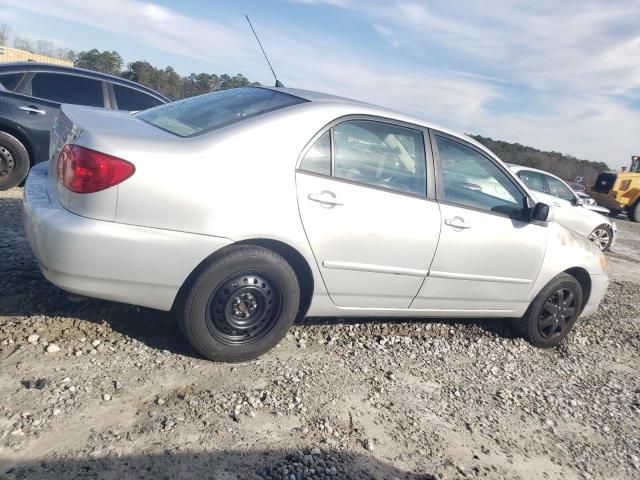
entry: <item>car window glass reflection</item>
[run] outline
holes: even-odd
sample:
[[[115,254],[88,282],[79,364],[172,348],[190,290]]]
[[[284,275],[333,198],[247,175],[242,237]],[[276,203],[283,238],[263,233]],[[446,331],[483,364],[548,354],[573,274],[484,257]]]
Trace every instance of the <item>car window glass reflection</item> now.
[[[306,171],[329,176],[331,167],[331,136],[330,131],[326,131],[314,144],[306,154],[301,163],[300,168]]]
[[[492,162],[483,155],[464,145],[438,136],[437,143],[444,186],[444,201],[483,210],[519,216],[524,205],[524,196],[502,171]]]
[[[423,135],[419,130],[373,121],[355,120],[341,123],[334,127],[335,177],[377,187],[381,187],[399,192],[415,194],[426,197],[426,182],[425,159]]]

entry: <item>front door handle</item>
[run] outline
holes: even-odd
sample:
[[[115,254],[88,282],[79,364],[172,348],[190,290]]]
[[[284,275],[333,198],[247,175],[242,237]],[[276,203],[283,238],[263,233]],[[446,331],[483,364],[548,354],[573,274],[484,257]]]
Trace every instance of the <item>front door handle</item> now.
[[[29,113],[30,114],[46,115],[46,111],[40,109],[33,105],[24,105],[26,106],[22,106],[18,107],[19,109]]]
[[[308,199],[315,202],[330,206],[339,206],[344,204],[337,200],[336,196],[333,192],[327,191],[322,191],[321,193],[317,194],[312,193],[308,195]]]
[[[466,229],[471,228],[471,225],[465,222],[463,218],[459,217],[455,217],[451,219],[445,219],[444,223],[448,226],[452,227],[455,229]]]
[[[562,206],[561,203],[557,202],[552,202],[552,205],[556,207],[560,207]]]

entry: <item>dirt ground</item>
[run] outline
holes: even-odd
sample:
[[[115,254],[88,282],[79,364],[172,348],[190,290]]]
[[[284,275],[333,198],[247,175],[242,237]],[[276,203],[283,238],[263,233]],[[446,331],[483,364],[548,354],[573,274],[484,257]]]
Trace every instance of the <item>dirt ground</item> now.
[[[374,479],[533,478],[539,479],[640,478],[640,225],[619,218],[620,240],[608,256],[612,281],[605,300],[595,315],[581,321],[562,347],[543,352],[514,337],[503,321],[307,319],[295,327],[277,348],[258,360],[236,365],[217,364],[199,358],[185,342],[170,314],[97,300],[74,302],[42,277],[28,247],[22,227],[20,188],[0,194],[0,479],[48,478],[153,479],[193,478],[236,479],[370,478]]]

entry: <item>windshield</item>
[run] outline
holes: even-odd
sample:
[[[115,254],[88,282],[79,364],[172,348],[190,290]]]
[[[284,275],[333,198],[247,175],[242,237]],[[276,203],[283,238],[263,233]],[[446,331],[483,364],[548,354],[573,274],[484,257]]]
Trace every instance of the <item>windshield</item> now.
[[[272,111],[305,102],[306,100],[284,93],[264,88],[246,87],[215,92],[155,107],[136,114],[137,118],[176,135],[183,137],[188,137],[216,129],[249,118]]]

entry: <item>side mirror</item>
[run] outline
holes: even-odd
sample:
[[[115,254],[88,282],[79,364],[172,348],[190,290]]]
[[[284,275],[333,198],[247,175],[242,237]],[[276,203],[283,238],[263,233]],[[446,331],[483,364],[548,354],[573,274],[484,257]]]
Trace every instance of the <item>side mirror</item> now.
[[[537,202],[531,211],[530,220],[533,222],[546,223],[550,222],[553,218],[553,212],[552,208],[548,205],[540,202]]]
[[[574,206],[583,206],[585,202],[584,201],[583,199],[578,197],[574,197],[574,199],[572,202]]]

